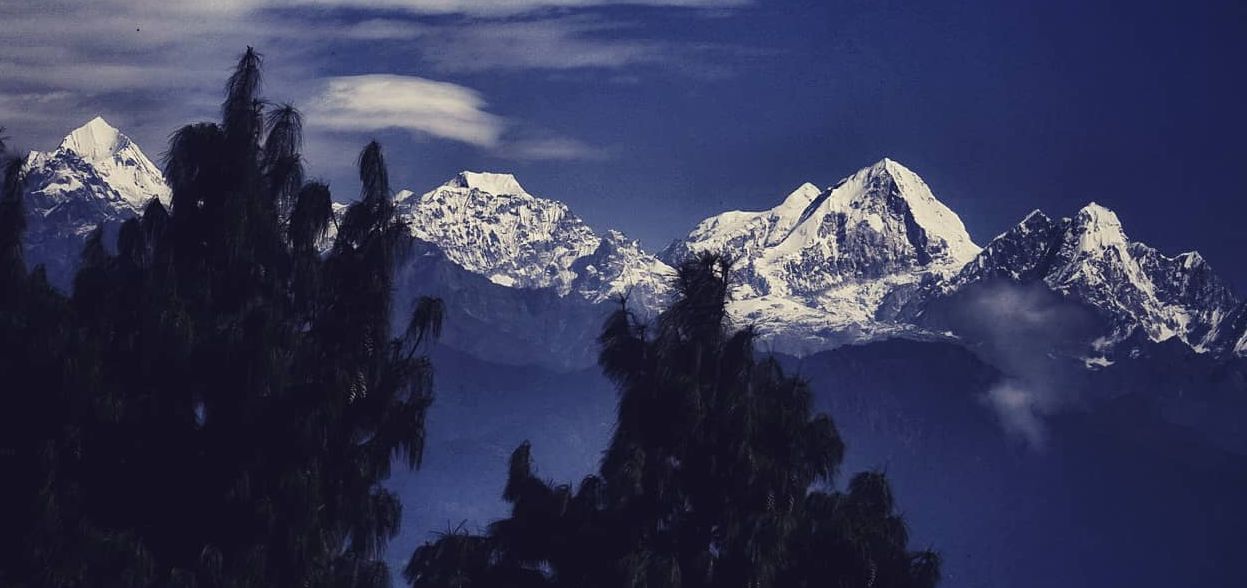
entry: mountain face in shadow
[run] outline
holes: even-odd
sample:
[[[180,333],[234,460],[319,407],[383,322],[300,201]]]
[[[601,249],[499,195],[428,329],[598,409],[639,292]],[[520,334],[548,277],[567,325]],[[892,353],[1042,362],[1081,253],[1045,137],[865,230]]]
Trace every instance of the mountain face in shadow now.
[[[808,378],[849,444],[845,469],[877,468],[886,470],[917,539],[938,547],[945,558],[948,586],[1235,585],[1232,571],[1242,541],[1237,528],[1247,512],[1239,497],[1247,481],[1247,454],[1230,452],[1208,431],[1173,421],[1166,384],[1147,386],[1150,359],[1113,366],[1074,386],[1118,386],[1119,394],[1043,417],[1044,443],[1039,448],[1005,429],[987,394],[1006,376],[968,351],[946,344],[893,341],[830,351],[793,362]],[[1187,393],[1217,395],[1223,392],[1205,387]],[[1140,553],[1164,553],[1166,557],[1142,558]]]
[[[597,328],[610,310],[609,306],[569,297],[560,297],[551,290],[501,287],[478,274],[466,270],[449,260],[438,246],[416,240],[395,278],[395,315],[401,317],[420,296],[434,296],[443,299],[446,309],[446,326],[441,342],[442,346],[479,358],[489,358],[489,362],[511,366],[536,366],[554,370],[581,370],[594,364]]]
[[[893,340],[782,359],[787,366],[810,380],[820,410],[831,414],[848,446],[840,483],[859,470],[886,471],[917,547],[935,547],[945,559],[945,586],[1167,586],[1180,585],[1235,586],[1236,557],[1242,546],[1238,523],[1247,517],[1240,490],[1247,487],[1247,454],[1229,451],[1216,434],[1176,420],[1170,381],[1146,387],[1152,367],[1166,351],[1091,373],[1079,386],[1111,386],[1123,392],[1042,416],[1043,445],[1003,426],[1000,414],[987,394],[1008,376],[962,346],[947,343]],[[430,417],[428,457],[423,470],[398,476],[390,483],[405,499],[405,525],[390,551],[391,564],[402,564],[413,546],[460,525],[474,531],[507,513],[501,495],[508,453],[524,440],[530,440],[543,478],[569,483],[594,470],[614,419],[615,393],[595,368],[572,371],[499,365],[443,348],[436,355],[438,397]],[[1184,397],[1206,393],[1211,404],[1228,394],[1242,367],[1223,366],[1225,387],[1188,388]],[[1204,381],[1188,371],[1188,382]]]
[[[525,440],[531,441],[535,455],[541,458],[540,476],[559,481],[576,481],[596,468],[599,457],[608,442],[615,419],[615,391],[596,367],[564,372],[546,367],[505,365],[484,361],[441,345],[433,354],[437,395],[427,421],[425,459],[419,471],[396,470],[388,486],[400,495],[404,502],[402,533],[391,543],[387,558],[392,570],[402,569],[414,548],[442,533],[461,527],[474,532],[509,513],[501,495],[507,476],[507,462],[512,452]]]

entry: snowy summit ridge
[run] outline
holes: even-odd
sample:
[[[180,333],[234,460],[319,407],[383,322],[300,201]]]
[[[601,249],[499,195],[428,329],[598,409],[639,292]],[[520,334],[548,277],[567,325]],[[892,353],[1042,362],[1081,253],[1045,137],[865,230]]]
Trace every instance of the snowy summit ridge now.
[[[138,214],[147,203],[154,199],[168,204],[171,194],[158,167],[152,163],[135,143],[99,116],[67,135],[57,149],[50,152],[30,152],[23,166],[28,222],[26,237],[27,257],[31,264],[45,264],[51,283],[67,286],[86,235],[98,227],[109,229]]]
[[[525,288],[553,288],[561,297],[574,293],[592,302],[600,302],[625,293],[634,293],[639,301],[648,300],[655,303],[670,289],[666,281],[672,270],[616,230],[599,235],[561,202],[530,195],[511,174],[462,171],[447,183],[417,198],[406,190],[395,198],[415,237],[439,246],[453,262],[502,286]]]
[[[739,321],[757,324],[763,337],[792,352],[895,334],[910,329],[891,320],[892,313],[921,282],[953,273],[979,252],[958,216],[940,202],[918,175],[896,161],[885,158],[822,190],[807,182],[787,196],[778,206],[761,212],[732,211],[703,220],[684,241],[669,246],[664,255],[670,263],[687,254],[702,251],[725,252],[737,259],[737,281],[731,310]]]
[[[73,151],[86,160],[91,161],[102,161],[115,155],[129,144],[129,140],[100,116],[93,119],[67,136],[61,144],[61,148]]]
[[[891,337],[944,337],[924,327],[924,308],[990,279],[1037,284],[1090,308],[1106,319],[1108,331],[1098,342],[1105,352],[1126,342],[1178,340],[1197,351],[1247,355],[1247,309],[1197,252],[1169,256],[1129,238],[1118,215],[1108,208],[1092,202],[1068,218],[1054,219],[1037,210],[980,249],[956,213],[939,201],[924,180],[903,164],[885,157],[826,188],[805,182],[764,211],[729,211],[707,218],[656,257],[616,230],[595,231],[561,202],[533,195],[511,174],[465,170],[424,195],[402,189],[394,200],[414,237],[437,246],[450,262],[501,287],[546,290],[560,296],[599,304],[625,294],[634,309],[650,314],[664,307],[671,293],[672,266],[696,252],[723,252],[736,261],[730,313],[737,324],[755,324],[765,346],[799,355],[842,344]],[[85,237],[97,227],[111,228],[136,215],[153,199],[168,203],[170,194],[160,171],[129,138],[98,116],[69,134],[55,151],[31,153],[24,166],[28,209],[27,260],[46,265],[52,283],[67,288]]]
[[[1111,331],[1101,343],[1109,347],[1138,333],[1152,341],[1164,341],[1175,337],[1198,351],[1215,348],[1214,336],[1225,317],[1231,313],[1238,300],[1198,252],[1190,252],[1170,257],[1141,242],[1129,240],[1116,213],[1092,201],[1072,217],[1055,220],[1037,210],[988,244],[981,253],[942,287],[947,294],[990,279],[1002,278],[1018,282],[1043,282],[1050,290],[1098,310],[1109,322]]]
[[[52,182],[42,193],[52,198],[67,197],[79,187],[85,187],[99,197],[108,200],[117,201],[137,212],[151,199],[157,199],[167,204],[170,198],[170,191],[164,181],[162,171],[127,137],[101,117],[97,117],[67,135],[58,148],[50,153],[32,152],[27,160],[26,169],[37,173],[56,168],[51,173],[59,175],[60,182]],[[90,186],[72,181],[78,179],[90,179],[91,171],[104,183]]]
[[[500,173],[463,171],[444,185],[457,188],[475,189],[485,193],[496,195],[526,195],[527,193],[512,174]]]

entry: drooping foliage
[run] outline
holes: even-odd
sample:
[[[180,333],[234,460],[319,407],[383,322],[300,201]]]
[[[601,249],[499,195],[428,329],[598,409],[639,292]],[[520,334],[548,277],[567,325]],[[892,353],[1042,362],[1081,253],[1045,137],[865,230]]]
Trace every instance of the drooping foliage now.
[[[263,587],[278,586],[389,586],[388,571],[379,556],[399,525],[400,502],[381,486],[396,456],[415,466],[423,453],[424,415],[431,400],[431,370],[422,346],[440,330],[441,303],[421,299],[405,332],[390,333],[392,273],[409,233],[393,212],[381,148],[372,142],[359,158],[362,199],[350,207],[332,247],[324,242],[335,223],[328,186],[303,181],[300,114],[291,106],[270,107],[260,98],[261,58],[248,48],[228,82],[221,123],[190,124],[173,134],[164,165],[173,196],[169,208],[155,200],[118,230],[116,252],[109,252],[98,230],[86,243],[71,297],[53,291],[39,269],[27,273],[20,248],[23,225],[19,159],[6,155],[0,221],[0,506],[0,586],[105,586]]]
[[[416,550],[404,572],[412,587],[463,586],[648,587],[798,587],[805,586],[924,587],[937,583],[940,562],[934,553],[909,551],[905,525],[895,511],[886,481],[880,473],[859,474],[844,491],[834,491],[831,483],[843,456],[843,444],[830,418],[812,412],[810,391],[803,379],[785,374],[775,359],[756,355],[753,329],[730,330],[726,308],[729,263],[714,255],[691,258],[678,269],[676,301],[648,329],[622,307],[605,322],[600,338],[600,365],[619,389],[617,426],[597,473],[574,487],[543,482],[534,471],[531,446],[524,444],[513,453],[503,497],[513,508],[510,517],[494,523],[483,537],[454,532]]]

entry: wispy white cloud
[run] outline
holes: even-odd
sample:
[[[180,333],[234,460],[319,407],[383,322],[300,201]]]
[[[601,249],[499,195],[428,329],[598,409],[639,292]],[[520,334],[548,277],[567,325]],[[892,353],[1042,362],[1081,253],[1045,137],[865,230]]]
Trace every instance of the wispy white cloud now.
[[[1014,379],[1006,379],[991,387],[981,399],[994,410],[1006,432],[1023,440],[1034,449],[1041,449],[1045,447],[1047,439],[1047,429],[1044,419],[1056,410],[1059,403],[1045,390],[1025,381]]]
[[[767,50],[729,45],[644,37],[641,23],[589,14],[574,14],[536,17],[439,21],[435,26],[413,17],[394,17],[359,21],[336,27],[337,34],[352,40],[385,42],[387,50],[408,51],[439,72],[460,74],[499,70],[548,70],[552,73],[571,70],[622,70],[635,66],[658,68],[698,78],[721,78],[730,76],[733,70],[726,65],[775,55]]]
[[[432,79],[499,69],[556,71],[590,69],[619,70],[638,65],[679,68],[680,41],[643,38],[635,25],[607,19],[599,9],[616,6],[638,6],[696,14],[748,4],[750,0],[94,0],[48,0],[32,3],[0,1],[6,48],[0,52],[0,122],[10,127],[10,133],[32,148],[54,144],[72,125],[102,112],[144,144],[159,145],[177,125],[215,116],[221,85],[239,51],[249,45],[258,47],[275,66],[267,69],[266,95],[277,100],[290,100],[310,113],[309,125],[364,132],[396,127],[421,135],[473,145],[499,156],[521,159],[569,159],[602,157],[604,151],[569,137],[534,131],[532,122],[493,113],[486,108],[487,97],[470,88]],[[375,49],[387,51],[390,61],[367,62],[367,73],[383,73],[388,64],[401,64],[405,73],[418,66],[426,77],[351,76],[361,60],[325,57],[330,43],[346,44],[345,56]],[[701,72],[711,68],[688,66]]]
[[[232,58],[245,46],[274,39],[263,22],[248,18],[254,7],[245,1],[142,0],[81,2],[76,0],[49,0],[37,3],[0,2],[0,20],[3,24],[5,48],[0,51],[0,92],[6,104],[4,121],[23,142],[38,145],[58,139],[72,125],[102,112],[131,132],[136,124],[159,128],[135,139],[161,142],[176,125],[210,115]],[[301,65],[292,59],[289,74]],[[57,100],[37,99],[52,94]]]
[[[305,111],[307,123],[314,128],[345,132],[364,133],[401,129],[419,137],[429,137],[458,142],[481,148],[499,156],[520,160],[574,160],[603,158],[606,152],[575,139],[530,128],[489,111],[487,102],[479,92],[465,86],[418,77],[385,74],[330,77]]]
[[[1004,375],[979,399],[994,412],[1004,429],[1038,451],[1046,447],[1050,432],[1046,421],[1051,416],[1080,405],[1085,399],[1080,396],[1080,382],[1085,373],[1081,364],[1062,360],[1052,355],[1055,349],[1088,348],[1092,339],[1098,332],[1098,319],[1082,306],[1072,303],[1040,285],[1022,285],[1005,282],[989,282],[965,291],[958,304],[947,309],[948,328],[975,342],[975,352],[986,359]]]
[[[341,36],[347,39],[366,41],[408,41],[415,40],[428,35],[431,27],[408,20],[398,19],[367,19],[343,25],[339,29]]]
[[[446,15],[453,14],[477,16],[504,16],[560,9],[580,9],[613,6],[643,6],[675,8],[719,9],[736,7],[750,4],[753,0],[276,0],[285,3],[337,7],[364,8],[407,11],[413,13]]]
[[[308,123],[333,129],[355,131],[374,131],[386,129],[401,129],[438,138],[457,141],[481,147],[492,148],[498,145],[506,124],[503,119],[486,111],[486,102],[478,92],[459,85],[416,77],[384,74],[372,74],[328,78],[323,92],[311,104],[307,111]]]
[[[606,159],[609,155],[606,150],[584,143],[578,140],[564,137],[536,137],[516,139],[502,146],[499,151],[511,158],[521,160],[597,160]]]
[[[441,71],[456,72],[471,72],[501,69],[551,69],[556,70],[589,68],[612,69],[631,65],[659,63],[665,59],[675,59],[679,52],[664,41],[619,38],[620,33],[626,32],[623,24],[582,16],[522,20],[474,21],[419,29],[413,47],[428,62]],[[395,25],[394,31],[405,30]]]

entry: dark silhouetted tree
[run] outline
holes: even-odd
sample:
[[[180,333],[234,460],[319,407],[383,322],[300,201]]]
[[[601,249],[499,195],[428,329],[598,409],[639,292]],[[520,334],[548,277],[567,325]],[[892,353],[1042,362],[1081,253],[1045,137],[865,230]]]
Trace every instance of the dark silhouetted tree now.
[[[495,522],[484,537],[453,533],[417,549],[404,572],[412,587],[456,586],[661,587],[775,587],[798,586],[923,587],[935,584],[940,566],[933,552],[910,553],[904,522],[895,514],[888,485],[879,473],[858,474],[843,493],[829,488],[843,455],[843,445],[830,418],[812,413],[810,389],[802,379],[785,374],[775,359],[757,357],[753,329],[730,330],[726,313],[729,264],[719,256],[705,255],[688,260],[678,269],[676,301],[648,329],[622,307],[606,321],[601,336],[600,366],[619,388],[617,426],[597,474],[584,479],[578,488],[547,483],[536,476],[528,443],[514,451],[503,496],[512,506],[511,517]]]
[[[440,330],[441,303],[420,299],[404,332],[391,334],[392,273],[410,233],[394,214],[381,148],[372,142],[359,157],[362,198],[347,211],[333,245],[322,255],[335,220],[327,186],[305,182],[300,152],[301,120],[294,107],[270,107],[260,98],[261,56],[248,48],[228,82],[221,122],[187,125],[172,136],[164,167],[173,193],[169,209],[155,200],[118,231],[116,254],[107,251],[98,230],[84,246],[71,297],[51,289],[39,268],[27,273],[20,250],[23,227],[20,159],[5,153],[0,216],[0,453],[0,586],[109,586],[254,587],[389,586],[388,570],[379,557],[400,523],[400,502],[381,486],[396,457],[415,467],[423,452],[424,416],[431,400],[431,370],[422,346]]]

